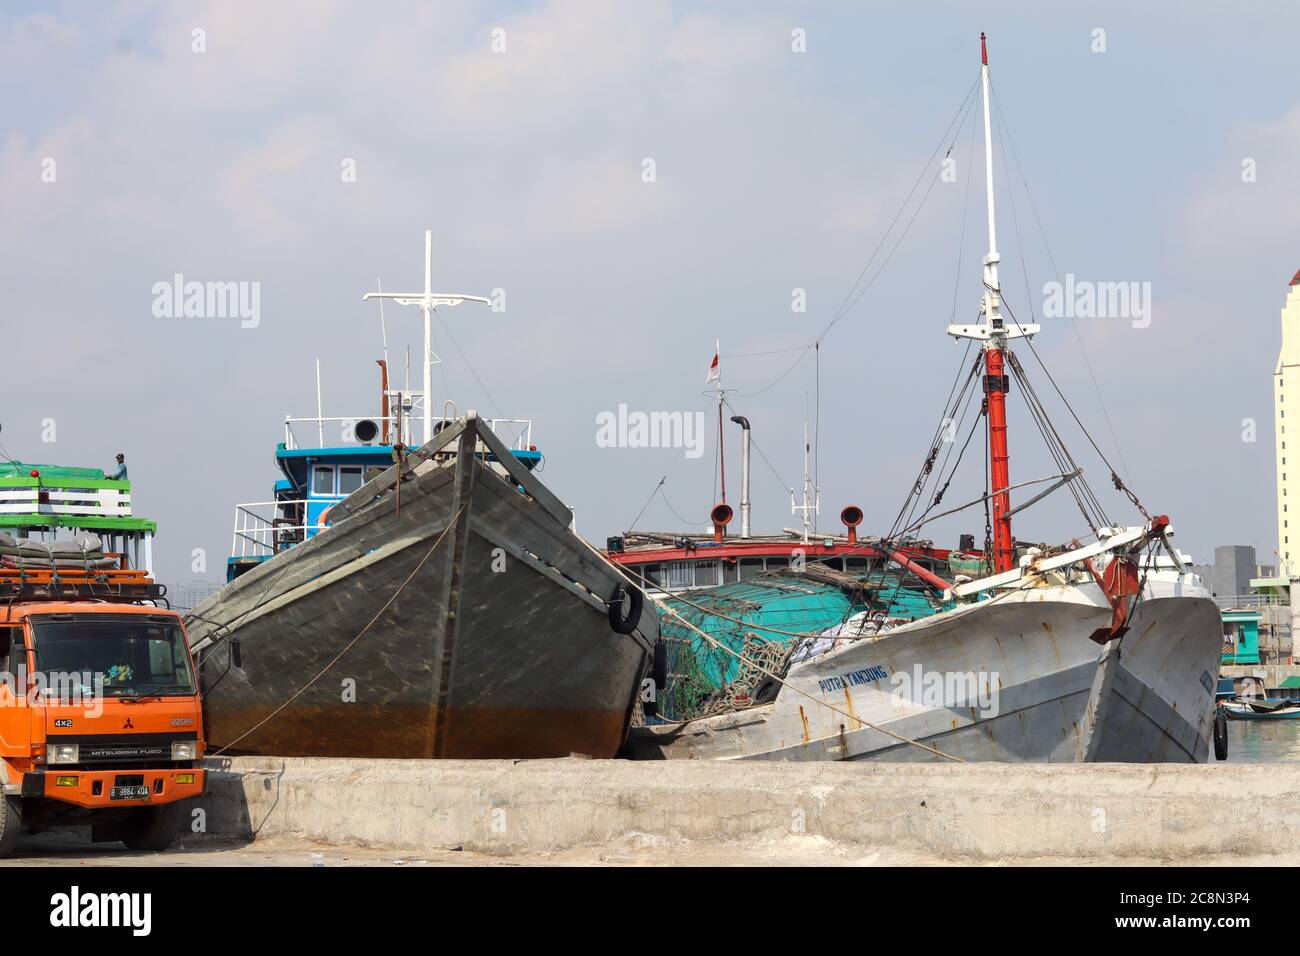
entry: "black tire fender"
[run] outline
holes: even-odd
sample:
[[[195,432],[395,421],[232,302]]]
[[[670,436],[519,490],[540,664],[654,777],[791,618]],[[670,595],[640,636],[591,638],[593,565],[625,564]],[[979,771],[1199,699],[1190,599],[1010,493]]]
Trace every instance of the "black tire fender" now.
[[[668,671],[667,648],[666,642],[661,637],[656,640],[653,650],[651,676],[656,687],[660,690],[666,689],[668,681]]]
[[[644,596],[640,589],[632,585],[619,584],[615,589],[608,603],[608,616],[611,629],[620,634],[631,634],[639,624],[643,608]]]
[[[1228,754],[1227,719],[1225,711],[1221,707],[1216,709],[1213,728],[1213,741],[1215,758],[1219,761],[1226,761]]]

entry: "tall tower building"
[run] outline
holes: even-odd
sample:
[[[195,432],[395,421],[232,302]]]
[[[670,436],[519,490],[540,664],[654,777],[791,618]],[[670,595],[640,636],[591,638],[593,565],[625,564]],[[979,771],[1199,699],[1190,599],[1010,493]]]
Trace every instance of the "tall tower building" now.
[[[1281,311],[1282,344],[1274,376],[1275,430],[1277,483],[1278,575],[1287,577],[1300,575],[1300,523],[1295,530],[1288,527],[1291,516],[1300,519],[1300,510],[1291,513],[1288,506],[1294,502],[1300,508],[1300,456],[1300,411],[1300,271],[1291,280],[1286,300]],[[1292,464],[1288,467],[1287,405],[1291,407]],[[1290,542],[1291,536],[1297,538],[1295,545]]]

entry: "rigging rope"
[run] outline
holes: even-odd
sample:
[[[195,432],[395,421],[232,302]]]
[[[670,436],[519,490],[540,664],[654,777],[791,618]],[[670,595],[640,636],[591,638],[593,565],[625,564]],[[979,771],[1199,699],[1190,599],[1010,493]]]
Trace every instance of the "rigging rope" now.
[[[1020,176],[1021,181],[1055,278],[1060,282],[1061,274],[1053,255],[1016,148],[998,96],[993,98],[994,108],[999,116],[1006,131],[1006,140]],[[1116,436],[1113,425],[1086,348],[1078,328],[1077,320],[1071,320],[1069,324],[1073,332],[1116,451],[1125,472],[1129,472],[1120,444]],[[1111,468],[1113,477],[1115,470]]]
[[[972,84],[941,136],[939,143],[928,157],[906,198],[895,214],[888,227],[829,322],[817,338],[817,342],[823,341],[835,324],[847,314],[879,275],[898,247],[898,243],[872,279],[854,298],[854,294],[913,197],[945,142],[949,142],[949,132],[957,125],[953,142],[964,126],[965,116],[975,103],[975,93],[980,81],[978,77]],[[905,236],[936,180],[942,171],[941,167],[936,169],[922,200],[899,241]],[[953,146],[950,142],[947,153],[951,153]]]

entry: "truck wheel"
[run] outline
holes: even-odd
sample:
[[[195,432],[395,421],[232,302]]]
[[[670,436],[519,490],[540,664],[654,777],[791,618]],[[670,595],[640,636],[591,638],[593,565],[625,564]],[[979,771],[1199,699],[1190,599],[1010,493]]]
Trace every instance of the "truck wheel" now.
[[[121,841],[131,850],[160,852],[169,848],[177,837],[183,817],[183,806],[179,800],[165,805],[140,809],[123,825]]]
[[[0,798],[0,857],[8,856],[15,847],[19,836],[21,825],[21,803],[19,797],[5,796]]]

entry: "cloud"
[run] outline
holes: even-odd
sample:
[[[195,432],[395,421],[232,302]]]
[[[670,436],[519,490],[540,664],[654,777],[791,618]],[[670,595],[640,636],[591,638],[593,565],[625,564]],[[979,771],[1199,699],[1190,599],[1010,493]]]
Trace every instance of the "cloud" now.
[[[1219,261],[1259,255],[1259,250],[1285,245],[1295,248],[1295,226],[1300,219],[1300,104],[1270,121],[1239,123],[1224,136],[1222,160],[1214,166],[1214,181],[1203,181],[1187,207],[1185,237],[1187,249],[1201,258]],[[1243,164],[1249,163],[1252,182],[1243,181]],[[1294,253],[1300,265],[1300,253]]]
[[[0,19],[0,79],[13,93],[0,143],[0,280],[5,286],[11,387],[3,414],[5,443],[16,456],[105,462],[128,438],[140,509],[161,522],[160,560],[182,570],[193,546],[221,554],[234,501],[265,497],[282,415],[312,408],[314,358],[323,360],[326,414],[373,411],[378,318],[364,291],[420,284],[423,229],[435,230],[435,281],[464,292],[508,291],[506,313],[452,309],[444,316],[477,376],[438,329],[438,386],[459,404],[535,418],[551,481],[578,509],[582,529],[597,537],[629,520],[669,462],[632,452],[601,454],[591,438],[594,413],[624,401],[650,409],[702,408],[701,366],[720,337],[725,354],[803,345],[823,328],[900,204],[972,73],[974,15],[951,9],[943,32],[898,10],[789,13],[769,3],[715,10],[659,0],[627,5],[556,0],[518,5],[323,0],[314,4],[115,4]],[[1289,104],[1274,120],[1231,128],[1212,158],[1188,158],[1197,198],[1189,202],[1154,169],[1088,169],[1089,215],[1056,229],[1074,248],[1110,250],[1118,237],[1105,213],[1145,199],[1130,182],[1154,183],[1189,243],[1147,251],[1123,278],[1143,278],[1164,255],[1169,271],[1156,282],[1156,323],[1146,333],[1096,324],[1081,328],[1123,442],[1141,439],[1170,415],[1156,403],[1133,415],[1121,411],[1131,389],[1177,398],[1235,298],[1207,286],[1218,251],[1245,258],[1264,243],[1280,258],[1294,220],[1298,113]],[[925,448],[956,355],[945,339],[964,189],[941,183],[883,276],[821,350],[822,477],[828,508],[852,499],[887,524]],[[813,364],[777,355],[731,362],[726,373],[781,479],[755,464],[756,527],[788,523],[785,488],[801,471],[802,418],[817,419]],[[263,321],[255,331],[216,321],[152,319],[150,287],[177,272],[201,281],[261,281]],[[999,33],[999,84],[1012,85],[1018,49],[1087,51],[1086,35],[1012,35]],[[1083,406],[1092,396],[1072,335],[1052,327],[1038,345]],[[676,509],[701,514],[712,500],[712,468],[676,468],[668,491]],[[1042,191],[1071,193],[1070,151],[1049,140],[1037,156]],[[977,299],[981,202],[973,196],[958,308]],[[1015,115],[1049,114],[1060,102],[1054,83],[1020,76]],[[400,308],[386,313],[396,375],[404,345],[419,345],[418,316]],[[1156,46],[1113,12],[1113,49],[1151,58]],[[1129,77],[1089,61],[1088,81],[1115,98],[1137,98]],[[1259,345],[1228,343],[1229,374],[1247,375]],[[60,446],[42,449],[34,422],[58,417]],[[1259,158],[1259,183],[1240,185],[1236,153]],[[793,26],[808,28],[808,54],[790,51]],[[794,287],[808,290],[809,313],[790,312]],[[1016,131],[1032,166],[1036,127]],[[57,160],[58,183],[41,183],[43,159]],[[1274,330],[1276,290],[1268,288],[1263,320]],[[643,159],[655,159],[657,182],[641,181]],[[340,177],[345,159],[356,160],[356,182]],[[676,523],[654,505],[646,523]],[[194,30],[203,29],[207,52],[193,52]],[[1021,283],[1007,246],[1005,276]],[[1171,461],[1192,468],[1182,443]]]

